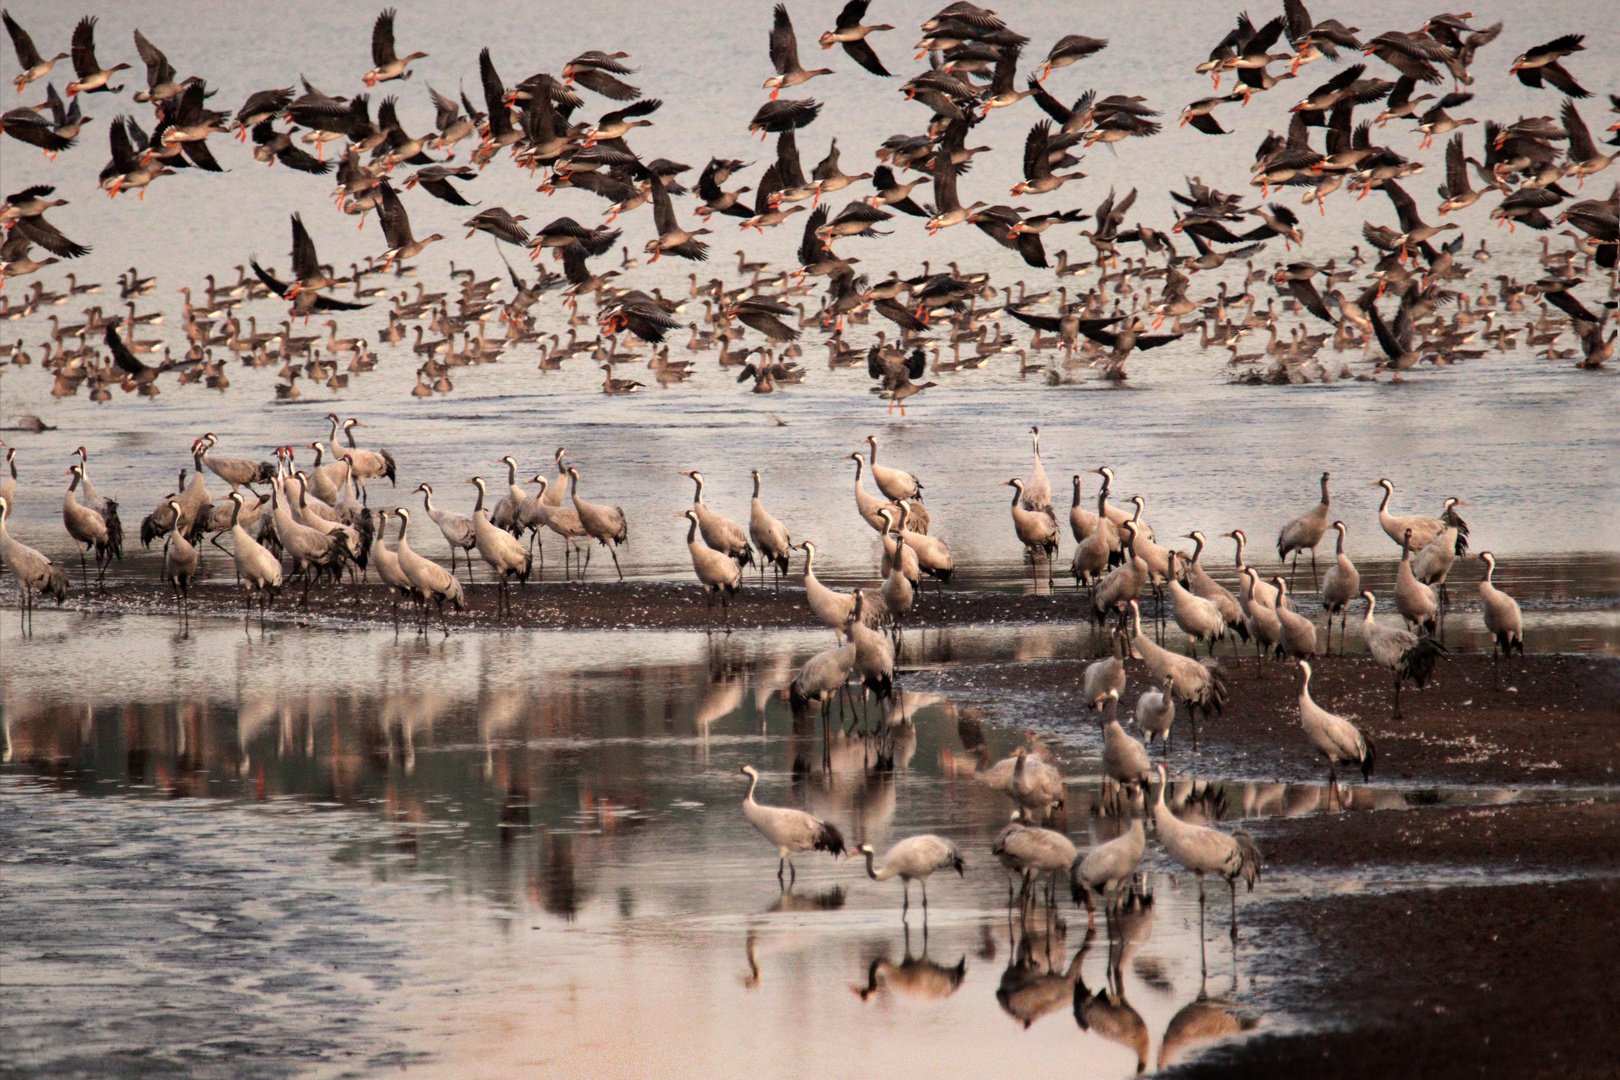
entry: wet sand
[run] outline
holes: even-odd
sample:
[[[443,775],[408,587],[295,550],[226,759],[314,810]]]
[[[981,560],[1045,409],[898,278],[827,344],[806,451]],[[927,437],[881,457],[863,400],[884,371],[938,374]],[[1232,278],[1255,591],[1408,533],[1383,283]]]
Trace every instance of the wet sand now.
[[[1620,661],[1607,657],[1532,654],[1494,672],[1489,655],[1455,653],[1440,663],[1427,689],[1406,688],[1401,694],[1402,718],[1391,718],[1392,679],[1388,671],[1367,656],[1319,657],[1313,665],[1312,698],[1329,711],[1355,717],[1380,750],[1374,778],[1384,782],[1613,784],[1620,767]],[[1267,775],[1289,780],[1326,779],[1325,762],[1310,749],[1298,727],[1299,674],[1296,666],[1268,660],[1261,679],[1253,658],[1220,660],[1229,678],[1230,699],[1223,715],[1200,723],[1198,771],[1234,775]],[[1001,700],[1021,701],[1036,690],[1051,690],[1066,706],[1057,730],[1095,724],[1083,711],[1080,690],[1085,661],[1058,660],[1024,664],[989,664],[929,674],[930,689],[954,691],[994,712]],[[1171,746],[1172,769],[1185,764],[1192,732],[1178,709]],[[1122,715],[1131,709],[1146,680],[1144,665],[1131,661]],[[1028,718],[1024,722],[1046,727],[1044,720]]]
[[[1203,1059],[1169,1072],[1176,1077],[1518,1077],[1613,1078],[1620,1061],[1620,1032],[1605,1018],[1620,1014],[1620,986],[1613,977],[1613,943],[1620,938],[1620,881],[1605,879],[1323,898],[1253,907],[1245,922],[1277,947],[1264,954],[1256,974],[1304,1020],[1322,1029],[1296,1034],[1268,1034],[1210,1051]]]

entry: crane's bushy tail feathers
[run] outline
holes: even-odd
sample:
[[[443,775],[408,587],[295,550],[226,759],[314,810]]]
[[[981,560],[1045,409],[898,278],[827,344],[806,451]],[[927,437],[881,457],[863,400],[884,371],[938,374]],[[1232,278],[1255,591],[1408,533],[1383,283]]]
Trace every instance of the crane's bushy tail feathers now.
[[[1203,704],[1206,709],[1212,707],[1217,715],[1223,715],[1224,708],[1229,698],[1229,687],[1225,672],[1214,658],[1204,658],[1199,661],[1209,672],[1211,678],[1210,689]]]
[[[789,560],[788,555],[784,554],[774,557],[773,561],[778,571],[785,574],[789,572]]]
[[[1402,667],[1400,673],[1403,679],[1412,679],[1420,689],[1430,679],[1437,660],[1443,655],[1447,655],[1448,651],[1437,639],[1431,636],[1419,637],[1417,644],[1402,655]]]
[[[1241,877],[1245,880],[1248,890],[1252,892],[1255,883],[1259,880],[1264,863],[1262,853],[1247,830],[1238,829],[1232,834],[1238,849],[1239,863],[1235,877]]]
[[[108,537],[106,548],[111,555],[121,561],[123,552],[123,533],[121,520],[118,514],[118,504],[114,501],[108,499],[104,516]]]
[[[389,479],[391,486],[396,486],[396,463],[390,452],[386,449],[381,449],[379,452],[385,463],[384,476]]]
[[[789,699],[793,717],[797,720],[805,715],[808,705],[808,698],[797,679],[789,685]]]
[[[169,527],[161,524],[157,521],[157,512],[155,511],[142,519],[141,525],[140,536],[143,548],[149,548],[154,540],[166,534]]]
[[[839,830],[833,825],[829,823],[820,823],[820,829],[815,839],[813,850],[824,851],[834,855],[845,854],[845,842]]]
[[[1370,780],[1377,757],[1377,749],[1372,739],[1364,737],[1366,751],[1360,765],[1364,781]]]
[[[953,853],[951,859],[951,865],[958,873],[960,877],[965,877],[965,864],[959,853]]]

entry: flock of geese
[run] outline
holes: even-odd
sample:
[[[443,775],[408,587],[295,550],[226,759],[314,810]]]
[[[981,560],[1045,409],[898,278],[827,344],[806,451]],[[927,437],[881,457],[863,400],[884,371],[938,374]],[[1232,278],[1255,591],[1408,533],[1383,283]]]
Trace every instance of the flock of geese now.
[[[976,154],[972,129],[998,108],[1039,109],[1021,150],[1024,179],[1011,190],[1015,201],[1054,195],[1082,179],[1080,148],[1158,135],[1160,112],[1137,94],[1085,92],[1067,106],[1047,87],[1053,75],[1108,47],[1106,40],[1066,34],[1020,82],[1026,38],[983,8],[956,1],[920,24],[928,67],[898,85],[904,100],[929,109],[925,128],[883,140],[872,172],[846,173],[837,139],[807,176],[797,142],[823,111],[819,101],[778,96],[834,71],[803,68],[788,7],[778,4],[769,33],[770,91],[747,130],[776,140],[774,157],[750,186],[725,187],[752,164],[717,154],[697,173],[694,210],[708,225],[683,224],[674,200],[688,196],[686,163],[639,157],[628,141],[664,104],[629,83],[625,53],[593,50],[509,85],[486,47],[477,60],[481,101],[428,89],[435,120],[411,135],[394,94],[372,106],[369,90],[409,78],[425,52],[398,53],[394,11],[377,16],[362,94],[329,94],[311,85],[254,90],[234,115],[210,108],[216,89],[179,69],[137,29],[133,39],[148,85],[132,97],[154,108],[150,135],[130,113],[108,123],[111,157],[98,182],[111,195],[139,191],[176,172],[221,173],[208,137],[234,130],[264,165],[337,178],[331,198],[342,213],[381,220],[385,248],[345,274],[321,262],[303,212],[293,213],[290,277],[249,260],[186,299],[183,355],[137,334],[163,317],[132,305],[156,283],[131,267],[118,288],[124,312],[91,307],[73,324],[52,316],[44,363],[56,392],[109,400],[113,386],[154,397],[161,375],[225,390],[227,358],[279,367],[278,398],[297,399],[300,378],[338,390],[380,362],[375,348],[409,346],[420,359],[412,394],[449,393],[454,367],[496,361],[518,344],[538,345],[543,369],[580,354],[603,368],[605,393],[633,393],[646,385],[614,368],[641,362],[662,386],[689,380],[696,360],[671,357],[672,338],[690,331],[689,352],[713,351],[759,394],[804,380],[802,331],[825,330],[830,367],[865,364],[891,409],[932,384],[922,374],[971,370],[1002,354],[1018,355],[1020,373],[1065,383],[1086,367],[1121,381],[1131,357],[1197,332],[1201,347],[1226,350],[1236,379],[1272,383],[1326,382],[1454,363],[1521,344],[1593,369],[1612,358],[1620,197],[1575,199],[1571,190],[1610,166],[1580,111],[1582,34],[1566,34],[1517,56],[1509,74],[1566,95],[1554,115],[1483,121],[1484,142],[1472,156],[1465,141],[1476,56],[1501,33],[1450,13],[1364,39],[1337,19],[1315,20],[1300,0],[1286,0],[1283,13],[1257,26],[1246,13],[1195,69],[1234,89],[1186,105],[1179,122],[1209,136],[1226,135],[1216,111],[1303,75],[1302,67],[1355,49],[1389,67],[1387,80],[1361,62],[1344,67],[1287,109],[1287,133],[1262,139],[1249,177],[1261,203],[1193,179],[1173,193],[1176,218],[1155,227],[1130,218],[1137,191],[1102,198],[1093,212],[962,201]],[[563,272],[482,280],[450,263],[453,292],[393,292],[382,282],[447,236],[413,230],[408,197],[472,206],[459,190],[503,153],[531,174],[544,168],[543,194],[576,188],[605,200],[603,224],[560,217],[531,230],[527,213],[487,206],[463,223],[468,233],[561,261]],[[124,91],[97,55],[95,17],[77,23],[69,51],[48,59],[7,13],[21,92],[43,80],[47,100],[0,114],[3,132],[56,158],[84,137],[83,101]],[[641,257],[705,261],[720,220],[763,232],[806,212],[795,261],[778,271],[737,251],[739,286],[693,274],[686,298],[623,285],[639,263],[613,223],[650,205],[654,232]],[[877,277],[833,245],[886,236],[912,216],[931,234],[969,223],[1034,269],[1053,269],[1057,289],[1004,285],[958,263]],[[1467,284],[1468,262],[1491,257],[1484,241],[1466,251],[1456,222],[1430,226],[1402,182],[1424,170],[1416,154],[1446,134],[1440,216],[1500,198],[1488,217],[1502,226],[1564,231],[1566,250],[1543,238],[1542,278]],[[1304,243],[1297,213],[1270,195],[1292,186],[1323,214],[1334,192],[1384,193],[1397,221],[1362,225],[1370,255],[1255,264],[1268,242]],[[6,197],[0,276],[19,277],[91,253],[45,217],[68,202],[40,183]],[[862,0],[851,0],[820,39],[876,78],[889,78]],[[35,286],[0,314],[15,319],[96,294],[102,286],[70,276],[63,291]],[[339,320],[385,300],[392,308],[375,336],[339,336]],[[238,308],[259,296],[289,303],[281,328],[262,330]],[[1231,262],[1246,266],[1242,283],[1198,296],[1192,281]],[[875,313],[894,326],[863,348],[843,336]],[[1373,132],[1410,120],[1417,146],[1376,145]],[[1366,349],[1378,365],[1356,372],[1326,349]],[[585,90],[612,103],[594,122],[576,118]],[[327,336],[294,333],[293,320],[331,314]],[[75,73],[64,104],[49,76],[68,57]],[[595,337],[581,339],[582,298],[595,302]],[[872,190],[832,211],[831,196],[866,181]],[[1293,312],[1325,322],[1324,333],[1284,325]],[[538,301],[555,289],[567,307],[542,319]],[[1044,244],[1074,228],[1074,238],[1049,261]],[[1095,271],[1096,283],[1072,294],[1065,279]],[[813,278],[827,279],[818,308],[806,313]],[[1447,75],[1456,88],[1445,95],[1416,92]],[[617,270],[589,263],[623,247]],[[1539,301],[1534,321],[1507,323]],[[1393,314],[1378,308],[1387,292],[1399,298]],[[1263,351],[1244,351],[1249,336],[1267,339]],[[1083,240],[1094,259],[1069,257]],[[19,341],[12,363],[32,360]],[[465,142],[470,162],[452,163]]]

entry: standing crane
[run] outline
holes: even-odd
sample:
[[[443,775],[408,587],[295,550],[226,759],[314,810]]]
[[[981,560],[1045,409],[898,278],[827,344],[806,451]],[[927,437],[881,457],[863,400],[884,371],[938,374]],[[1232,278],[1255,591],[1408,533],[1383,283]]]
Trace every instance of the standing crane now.
[[[103,587],[105,569],[115,557],[121,557],[121,537],[114,537],[101,513],[78,502],[75,493],[82,479],[82,464],[76,462],[66,472],[72,479],[63,499],[62,513],[65,527],[80,553],[83,585],[88,588],[85,552],[93,550],[98,572],[98,589]]]
[[[197,549],[181,532],[172,530],[165,544],[161,580],[171,583],[184,613],[189,593],[189,585],[197,573],[199,561]],[[178,503],[171,503],[171,507],[178,516],[179,510]]]
[[[583,501],[578,494],[579,474],[577,468],[569,467],[569,492],[582,526],[590,536],[609,550],[620,581],[624,578],[616,556],[617,547],[627,542],[628,536],[627,522],[622,509]],[[588,566],[590,552],[587,546],[586,566]]]
[[[753,490],[750,506],[749,536],[761,555],[759,566],[762,585],[766,564],[773,566],[775,585],[779,593],[781,576],[788,572],[790,553],[793,547],[788,529],[764,508],[760,498],[761,479],[759,470],[755,469],[751,471]]]
[[[10,512],[10,501],[0,496],[0,562],[16,576],[21,584],[23,595],[21,614],[24,625],[31,624],[34,592],[42,592],[54,597],[59,607],[65,600],[69,583],[66,573],[40,552],[14,539],[7,530],[6,520]]]
[[[1330,769],[1330,788],[1337,790],[1336,766],[1341,763],[1359,766],[1364,780],[1370,779],[1377,756],[1376,747],[1353,722],[1328,712],[1316,703],[1310,695],[1311,665],[1303,659],[1300,663],[1303,677],[1299,698],[1299,712],[1301,726],[1310,742],[1328,761]]]
[[[873,881],[883,881],[898,877],[902,880],[904,892],[902,915],[904,919],[909,910],[909,885],[914,878],[921,883],[924,919],[927,915],[927,881],[935,871],[954,870],[965,877],[965,865],[959,850],[952,841],[933,834],[922,834],[904,839],[893,845],[885,854],[882,867],[874,869],[874,849],[868,844],[861,844],[854,850],[865,856],[867,874]]]
[[[249,593],[248,607],[244,614],[244,627],[250,617],[252,596],[258,593],[261,610],[261,629],[269,601],[281,589],[283,582],[283,569],[278,558],[249,534],[240,522],[243,498],[239,491],[232,491],[227,498],[233,504],[230,523],[233,546],[231,552],[239,580]]]
[[[1009,873],[1020,875],[1022,883],[1019,895],[1021,903],[1031,898],[1032,886],[1042,875],[1050,875],[1049,898],[1054,894],[1057,875],[1066,871],[1073,865],[1077,854],[1073,844],[1061,832],[1014,822],[1004,828],[993,841],[991,850]]]
[[[508,578],[515,577],[519,582],[526,583],[530,575],[532,557],[522,544],[507,531],[493,525],[483,505],[487,497],[485,481],[479,476],[467,481],[479,488],[478,506],[473,515],[475,547],[497,576],[499,588],[499,611],[510,613]]]
[[[1059,546],[1057,525],[1051,514],[1049,500],[1046,510],[1026,509],[1021,503],[1025,501],[1025,483],[1017,477],[1005,481],[1005,485],[1015,488],[1011,503],[1011,514],[1016,535],[1023,545],[1030,562],[1033,584],[1038,584],[1036,552],[1042,552],[1048,565],[1048,584],[1052,585],[1052,564],[1057,555]]]
[[[921,501],[923,486],[916,476],[908,472],[879,465],[876,460],[877,452],[877,437],[870,434],[865,440],[868,445],[868,464],[874,481],[884,496],[893,501],[904,499]]]
[[[784,867],[789,871],[788,886],[797,878],[792,859],[795,854],[809,850],[824,851],[835,856],[845,854],[845,843],[838,828],[803,811],[792,808],[763,805],[755,801],[755,791],[759,777],[753,766],[745,764],[738,771],[749,778],[749,786],[742,803],[743,817],[779,850],[778,881],[782,882]]]
[[[1210,713],[1221,715],[1227,700],[1228,689],[1224,673],[1214,660],[1199,661],[1168,650],[1140,635],[1140,603],[1133,599],[1130,603],[1132,622],[1132,647],[1144,661],[1155,680],[1163,683],[1175,698],[1186,706],[1193,731],[1193,749],[1197,750],[1197,713],[1202,712],[1206,721]]]
[[[473,583],[470,554],[477,544],[472,515],[439,509],[433,506],[433,489],[430,483],[422,482],[415,492],[423,494],[425,511],[442,533],[450,547],[451,561],[450,573],[455,574],[458,550],[467,556],[466,560],[469,585]],[[481,499],[477,505],[481,509]]]
[[[1216,828],[1189,824],[1179,820],[1165,803],[1166,767],[1161,763],[1157,768],[1160,784],[1153,812],[1158,836],[1166,852],[1176,862],[1194,873],[1198,880],[1201,915],[1206,901],[1202,880],[1207,872],[1227,879],[1231,892],[1232,910],[1231,937],[1236,941],[1235,882],[1241,876],[1251,893],[1264,865],[1262,854],[1247,831],[1239,829],[1230,835]]]
[[[1394,674],[1394,703],[1392,719],[1400,719],[1399,699],[1402,683],[1410,678],[1421,689],[1431,675],[1437,659],[1446,653],[1444,646],[1435,638],[1425,635],[1421,637],[1405,629],[1383,626],[1374,621],[1375,598],[1372,592],[1364,590],[1360,595],[1368,604],[1362,624],[1362,635],[1370,655]]]
[[[695,483],[695,491],[692,509],[696,516],[704,543],[709,547],[733,559],[740,566],[751,565],[754,560],[749,535],[735,522],[709,508],[703,501],[704,478],[700,471],[693,470],[680,473]]]
[[[396,553],[400,568],[420,602],[420,622],[425,623],[427,601],[433,601],[441,618],[441,625],[448,635],[448,627],[444,620],[443,606],[447,600],[458,612],[465,609],[465,597],[458,578],[438,564],[414,552],[407,543],[410,518],[408,509],[401,507],[392,512],[401,519],[401,528]]]
[[[1120,835],[1095,847],[1072,863],[1070,869],[1071,897],[1076,904],[1084,903],[1088,913],[1088,926],[1094,925],[1095,897],[1100,894],[1111,907],[1118,902],[1123,887],[1133,878],[1145,852],[1145,831],[1143,818],[1133,813],[1129,827]]]
[[[1504,660],[1509,660],[1515,647],[1522,658],[1524,652],[1522,618],[1519,606],[1513,598],[1495,586],[1492,579],[1495,567],[1495,557],[1490,551],[1483,551],[1478,557],[1486,563],[1486,575],[1479,585],[1484,623],[1493,640],[1493,673],[1496,668],[1498,651]]]
[[[1298,552],[1309,548],[1312,559],[1313,585],[1318,582],[1316,563],[1316,550],[1324,537],[1329,526],[1330,504],[1328,485],[1330,474],[1325,470],[1320,479],[1321,499],[1318,505],[1307,513],[1293,520],[1282,529],[1278,537],[1277,548],[1280,560],[1287,561],[1289,555],[1293,554],[1293,565],[1290,575],[1290,586],[1297,567]]]
[[[675,516],[690,521],[687,543],[695,572],[702,586],[711,623],[713,598],[718,593],[729,633],[729,598],[740,589],[741,568],[729,554],[711,547],[700,537],[701,519],[694,508]]]
[[[1334,521],[1332,527],[1337,533],[1335,562],[1324,575],[1321,586],[1321,597],[1326,617],[1326,632],[1327,640],[1324,655],[1331,652],[1331,627],[1333,616],[1338,613],[1341,624],[1341,655],[1344,648],[1344,633],[1349,604],[1358,597],[1360,590],[1359,572],[1345,552],[1346,524],[1342,521]]]

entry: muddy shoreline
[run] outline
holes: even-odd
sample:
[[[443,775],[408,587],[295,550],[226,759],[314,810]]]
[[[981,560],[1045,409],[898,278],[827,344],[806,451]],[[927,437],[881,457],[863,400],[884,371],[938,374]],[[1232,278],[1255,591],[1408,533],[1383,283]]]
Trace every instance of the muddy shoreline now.
[[[1253,1039],[1207,1051],[1202,1058],[1164,1074],[1184,1078],[1479,1077],[1613,1078],[1620,1067],[1620,1031],[1600,1018],[1620,1013],[1620,985],[1613,979],[1613,942],[1620,938],[1620,881],[1610,878],[1491,887],[1456,887],[1256,905],[1244,913],[1245,932],[1268,938],[1270,945],[1243,974],[1315,1030],[1289,1034],[1260,1034]]]
[[[539,581],[509,587],[510,611],[498,612],[499,589],[481,573],[470,587],[459,570],[466,602],[465,611],[446,609],[443,624],[451,630],[568,629],[745,630],[819,627],[808,609],[802,585],[785,579],[778,589],[770,579],[745,578],[744,588],[723,608],[717,599],[710,606],[696,581],[640,580]],[[906,629],[1011,624],[1087,626],[1090,616],[1088,593],[1061,583],[1049,593],[945,586],[925,579],[904,625]],[[300,583],[292,583],[270,602],[265,617],[269,623],[312,625],[392,625],[415,626],[417,617],[411,601],[394,602],[388,589],[375,581],[313,587],[305,600]],[[169,586],[154,579],[108,578],[104,588],[84,590],[75,575],[64,608],[95,613],[181,614],[181,606]],[[187,607],[191,615],[241,618],[249,606],[248,592],[226,577],[192,584]],[[1612,611],[1620,601],[1601,596],[1524,602],[1526,612],[1539,611]],[[15,608],[20,598],[10,575],[0,582],[0,604]],[[1466,593],[1454,597],[1452,613],[1459,616],[1478,611],[1477,599]],[[1321,608],[1309,595],[1300,597],[1299,610],[1319,621]],[[1153,598],[1143,602],[1144,627],[1153,621]],[[427,625],[441,626],[438,612],[428,609]],[[841,591],[855,588],[855,582],[827,581]],[[1348,633],[1354,650],[1360,643],[1353,625]],[[51,606],[50,598],[36,599],[42,608]],[[1177,633],[1166,609],[1168,632]],[[258,601],[251,602],[257,623]]]

